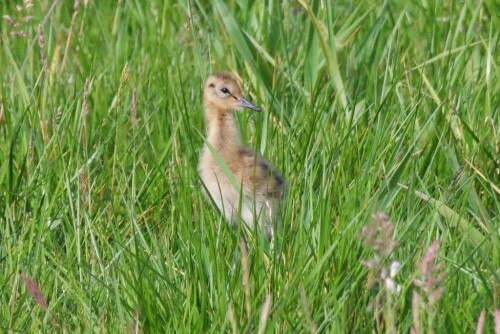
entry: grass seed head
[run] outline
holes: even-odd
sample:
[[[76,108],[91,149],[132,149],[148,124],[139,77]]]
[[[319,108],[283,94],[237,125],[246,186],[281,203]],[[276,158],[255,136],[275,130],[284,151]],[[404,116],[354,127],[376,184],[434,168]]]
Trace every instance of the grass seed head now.
[[[39,48],[40,46],[40,56],[42,64],[43,71],[46,72],[48,71],[48,63],[47,58],[45,54],[44,47],[45,47],[43,30],[41,25],[38,25],[37,33]]]
[[[421,288],[427,296],[429,304],[434,305],[441,297],[444,292],[444,287],[442,286],[445,276],[444,272],[442,270],[442,265],[437,262],[439,245],[439,241],[435,240],[429,247],[426,252],[419,266],[420,278],[414,281],[415,285]]]
[[[384,256],[389,256],[393,251],[397,243],[392,239],[394,231],[394,227],[392,224],[388,215],[381,212],[377,212],[372,215],[372,224],[364,226],[359,236],[362,240],[365,247],[371,248],[374,252],[379,253]]]

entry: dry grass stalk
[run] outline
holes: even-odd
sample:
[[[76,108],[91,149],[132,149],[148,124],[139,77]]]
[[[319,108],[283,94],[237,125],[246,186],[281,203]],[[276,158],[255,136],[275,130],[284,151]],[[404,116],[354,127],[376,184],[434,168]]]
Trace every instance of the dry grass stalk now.
[[[128,329],[128,333],[132,334],[132,333],[136,334],[141,333],[140,318],[140,307],[135,310],[135,311],[132,319]]]
[[[477,325],[476,330],[476,334],[482,334],[484,331],[484,327],[486,315],[486,312],[483,308],[483,310],[480,314]]]
[[[137,122],[137,91],[135,88],[132,90],[131,103],[131,116],[132,124],[136,124]]]
[[[29,143],[28,150],[27,172],[28,179],[30,177],[32,169],[34,157],[34,152],[33,133],[33,129],[30,129]]]
[[[496,334],[500,334],[500,309],[496,309],[494,312],[494,333]]]
[[[81,138],[83,149],[84,154],[87,155],[87,119],[89,112],[89,86],[90,82],[87,77],[84,84],[83,100],[82,109],[82,129]],[[87,203],[86,199],[89,186],[88,181],[87,175],[85,167],[83,167],[82,172],[80,176],[81,196],[81,201],[83,204]]]
[[[74,2],[72,19],[71,22],[66,42],[65,49],[60,69],[61,69],[61,73],[64,69],[69,50],[69,48],[72,36],[75,23],[78,12],[78,8],[80,4],[80,0],[75,0]]]
[[[251,314],[250,291],[249,275],[248,256],[248,252],[245,240],[242,238],[240,238],[240,245],[241,257],[242,271],[243,277],[242,277],[244,293],[245,297],[245,306],[248,318],[250,318]]]
[[[46,144],[49,140],[49,135],[50,125],[48,120],[41,120],[39,124],[40,126],[40,130],[42,137],[44,143]]]
[[[229,303],[228,308],[228,316],[229,322],[231,325],[232,333],[235,334],[238,332],[237,329],[237,324],[236,319],[233,308],[232,303]]]
[[[268,318],[269,318],[270,311],[272,302],[271,301],[271,295],[267,293],[266,298],[261,310],[259,324],[258,333],[261,334],[265,333]]]
[[[317,333],[317,327],[315,323],[313,321],[311,313],[307,296],[304,289],[302,285],[299,285],[299,291],[301,300],[302,308],[306,317],[307,323],[311,334],[316,333]]]

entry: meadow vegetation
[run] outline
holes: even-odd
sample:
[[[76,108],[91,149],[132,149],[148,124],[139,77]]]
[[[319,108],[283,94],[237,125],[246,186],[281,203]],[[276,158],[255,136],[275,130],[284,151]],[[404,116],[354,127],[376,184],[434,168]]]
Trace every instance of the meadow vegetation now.
[[[495,0],[281,1],[257,0],[229,1],[147,1],[131,0],[101,1],[14,0],[0,2],[0,331],[13,333],[46,332],[218,333],[222,332],[441,333],[500,332],[500,115],[500,10]],[[196,168],[204,136],[201,90],[208,73],[222,70],[239,74],[249,99],[262,107],[264,113],[240,112],[237,117],[243,140],[273,163],[287,178],[288,192],[273,242],[268,243],[258,231],[233,230],[203,194]],[[240,245],[240,233],[247,235],[248,251]]]

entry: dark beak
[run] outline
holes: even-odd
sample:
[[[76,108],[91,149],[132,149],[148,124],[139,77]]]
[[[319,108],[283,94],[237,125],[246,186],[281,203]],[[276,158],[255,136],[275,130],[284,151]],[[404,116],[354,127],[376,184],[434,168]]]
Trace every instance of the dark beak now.
[[[260,113],[261,109],[252,103],[248,101],[243,97],[238,101],[238,105],[241,107],[243,107],[251,109]]]

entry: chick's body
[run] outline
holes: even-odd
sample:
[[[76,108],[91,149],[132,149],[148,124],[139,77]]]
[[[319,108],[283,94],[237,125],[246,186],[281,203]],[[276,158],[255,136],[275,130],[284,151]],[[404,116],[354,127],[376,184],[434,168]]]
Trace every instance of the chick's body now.
[[[259,108],[244,99],[238,81],[228,73],[218,73],[210,76],[207,81],[204,90],[204,106],[207,135],[207,141],[202,150],[198,168],[201,179],[219,209],[230,223],[236,223],[240,209],[241,211],[241,218],[249,227],[253,227],[255,221],[261,226],[265,224],[268,235],[272,234],[271,223],[279,202],[285,191],[285,183],[283,177],[266,161],[260,156],[242,144],[234,119],[233,110],[237,110],[247,107],[260,112]],[[230,179],[219,162],[221,159],[231,173],[237,186]]]

